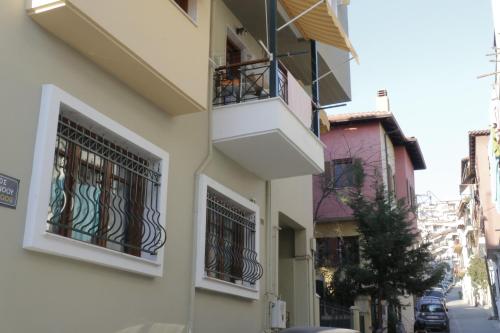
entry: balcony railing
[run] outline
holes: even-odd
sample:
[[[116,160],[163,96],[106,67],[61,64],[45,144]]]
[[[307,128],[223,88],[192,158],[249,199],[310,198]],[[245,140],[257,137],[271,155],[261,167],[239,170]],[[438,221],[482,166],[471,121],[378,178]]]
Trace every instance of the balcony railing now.
[[[214,94],[213,105],[218,106],[251,101],[266,99],[270,97],[269,86],[269,81],[270,63],[268,59],[261,59],[250,61],[218,67],[215,71],[214,80],[215,93]],[[278,73],[278,96],[282,98],[288,104],[288,82],[286,70],[280,66]]]

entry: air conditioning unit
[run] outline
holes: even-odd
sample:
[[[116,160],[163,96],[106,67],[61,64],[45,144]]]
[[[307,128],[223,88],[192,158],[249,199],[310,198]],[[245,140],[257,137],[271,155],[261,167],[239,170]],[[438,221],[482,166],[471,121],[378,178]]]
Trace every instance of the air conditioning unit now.
[[[281,300],[277,300],[273,302],[271,302],[271,328],[286,328],[287,317],[286,312],[286,302]]]

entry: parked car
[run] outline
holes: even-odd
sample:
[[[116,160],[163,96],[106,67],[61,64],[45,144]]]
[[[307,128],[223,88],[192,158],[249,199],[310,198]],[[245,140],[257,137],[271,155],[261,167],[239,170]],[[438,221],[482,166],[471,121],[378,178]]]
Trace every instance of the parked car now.
[[[350,329],[340,328],[317,327],[316,327],[293,327],[295,328],[290,328],[280,331],[282,333],[315,333],[319,332],[324,333],[360,333],[359,331]]]
[[[424,296],[417,301],[416,306],[416,310],[417,314],[419,312],[418,310],[420,305],[423,304],[435,301],[437,300],[438,301],[442,304],[446,311],[448,310],[445,300],[441,298],[432,296]]]
[[[424,294],[424,296],[430,296],[434,297],[441,298],[444,300],[446,299],[445,294],[442,290],[441,288],[439,288],[435,289],[427,290]]]
[[[450,332],[449,321],[446,308],[445,307],[440,300],[434,299],[428,299],[424,302],[425,301],[420,302],[419,306],[417,309],[417,314],[415,324],[415,330],[423,328],[428,331],[437,331],[449,333]]]

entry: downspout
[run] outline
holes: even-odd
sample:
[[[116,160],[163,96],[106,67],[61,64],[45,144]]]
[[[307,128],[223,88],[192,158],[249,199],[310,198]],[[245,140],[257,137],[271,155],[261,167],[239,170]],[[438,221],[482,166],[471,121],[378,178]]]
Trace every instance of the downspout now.
[[[267,265],[266,294],[266,303],[263,308],[266,314],[265,319],[266,320],[265,327],[265,332],[272,332],[271,323],[271,302],[277,299],[275,284],[275,277],[273,269],[274,255],[273,240],[276,230],[274,230],[272,223],[272,188],[270,180],[266,180],[266,256]],[[271,55],[269,73],[269,94],[271,98],[279,96],[278,77],[277,42],[277,0],[267,0],[265,3],[266,7],[267,31],[267,48]],[[277,270],[278,265],[275,266]]]
[[[273,265],[273,254],[274,252],[272,248],[273,229],[272,222],[272,203],[271,192],[272,188],[271,185],[271,181],[266,181],[266,222],[266,262],[267,266],[266,283],[266,303],[264,307],[265,313],[266,322],[265,327],[265,332],[271,332],[271,302],[274,301],[275,294],[273,284],[274,286]]]
[[[208,71],[208,82],[207,105],[207,144],[208,150],[206,156],[195,172],[194,201],[193,230],[193,246],[191,254],[192,263],[191,272],[191,285],[188,303],[188,311],[187,333],[194,333],[195,304],[196,288],[196,261],[198,242],[198,220],[197,222],[198,192],[199,182],[200,176],[204,171],[210,162],[213,155],[212,132],[212,124],[213,120],[212,115],[213,104],[212,106],[213,92],[213,60],[211,59],[212,53],[212,37],[214,17],[214,0],[211,0],[210,5],[210,23],[209,48]]]

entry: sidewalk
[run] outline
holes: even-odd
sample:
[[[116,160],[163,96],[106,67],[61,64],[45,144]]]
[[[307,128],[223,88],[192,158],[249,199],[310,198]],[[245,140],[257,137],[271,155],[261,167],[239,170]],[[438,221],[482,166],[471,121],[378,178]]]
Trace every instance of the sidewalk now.
[[[447,298],[447,305],[449,310],[448,314],[450,318],[450,333],[500,333],[500,322],[496,320],[487,320],[491,316],[491,312],[489,309],[485,309],[481,307],[476,307],[468,305],[466,301],[459,299],[458,294],[460,287],[455,287],[449,294]]]

